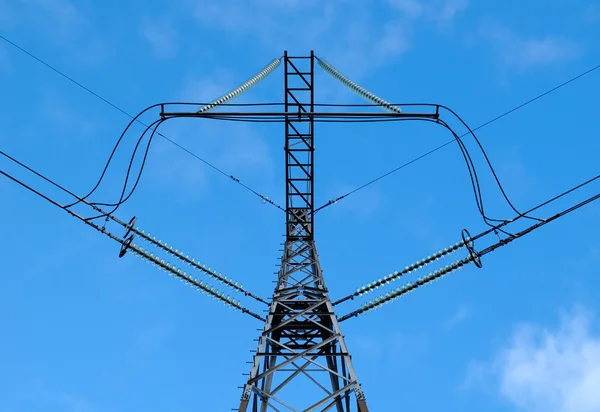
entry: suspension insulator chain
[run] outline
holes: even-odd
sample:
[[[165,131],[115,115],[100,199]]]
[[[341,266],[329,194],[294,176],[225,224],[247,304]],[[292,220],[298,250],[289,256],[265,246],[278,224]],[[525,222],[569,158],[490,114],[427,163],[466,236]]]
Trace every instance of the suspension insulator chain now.
[[[379,288],[397,280],[401,277],[426,266],[458,250],[466,245],[467,240],[463,239],[464,240],[455,244],[406,267],[403,270],[392,273],[376,281],[359,288],[352,294],[340,299],[333,303],[334,306],[356,297],[360,297]]]
[[[243,288],[243,286],[190,257],[178,250],[157,239],[150,234],[135,226],[137,219],[134,217],[127,223],[111,215],[109,218],[127,229],[124,239],[127,244],[123,246],[119,256],[122,257],[129,247],[134,236],[137,235],[157,247],[177,258],[183,261],[190,266],[200,270],[209,276],[215,279],[221,283],[231,288],[264,304],[269,305],[269,302]]]
[[[179,278],[180,279],[191,286],[220,301],[226,305],[250,315],[258,320],[265,321],[265,319],[259,315],[249,310],[240,304],[240,302],[232,298],[212,287],[197,279],[180,269],[147,251],[139,246],[131,243],[128,246],[133,253],[163,270],[169,274]]]
[[[469,255],[468,257],[457,261],[435,271],[428,275],[423,277],[412,283],[409,283],[388,293],[378,297],[364,304],[360,309],[343,316],[339,320],[340,322],[378,308],[388,303],[395,301],[401,296],[414,290],[421,286],[427,284],[461,268],[469,263],[473,262],[473,258]]]
[[[319,64],[324,70],[343,84],[364,98],[395,113],[402,113],[402,110],[398,107],[389,103],[381,98],[368,91],[351,80],[344,75],[325,61],[323,59],[317,58]]]
[[[243,92],[246,91],[263,79],[277,68],[281,62],[281,58],[279,58],[274,60],[262,70],[257,74],[243,84],[232,91],[209,104],[199,109],[197,113],[203,113],[208,111],[234,98]]]

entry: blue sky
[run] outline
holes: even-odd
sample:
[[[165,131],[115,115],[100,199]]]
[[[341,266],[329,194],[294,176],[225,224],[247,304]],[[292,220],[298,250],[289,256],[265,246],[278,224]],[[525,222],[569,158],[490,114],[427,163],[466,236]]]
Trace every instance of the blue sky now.
[[[209,100],[233,89],[286,50],[299,55],[313,50],[358,83],[391,102],[440,102],[454,109],[474,127],[599,63],[595,41],[600,35],[600,6],[591,0],[476,2],[466,0],[308,1],[289,0],[126,2],[55,0],[0,0],[0,33],[60,69],[131,114],[162,100]],[[3,245],[0,284],[0,410],[10,412],[198,411],[236,408],[261,323],[226,308],[130,255],[118,260],[118,245],[4,178],[0,180]],[[469,267],[420,289],[381,309],[341,324],[371,411],[410,410],[589,412],[600,410],[600,335],[599,324],[600,206],[593,204],[485,257],[483,269]],[[475,234],[485,228],[476,210],[465,166],[454,144],[322,211],[316,221],[316,239],[326,280],[333,299],[458,241],[463,227]],[[123,220],[137,214],[139,226],[266,297],[270,295],[284,227],[284,215],[165,140],[157,139],[150,150],[148,167],[133,198],[117,212]],[[90,189],[128,118],[7,44],[0,41],[0,106],[3,121],[0,148],[81,194]],[[477,132],[513,202],[523,210],[597,174],[597,98],[600,73],[593,73]],[[449,133],[426,123],[386,125],[317,125],[316,192],[321,204],[449,140]],[[284,203],[283,127],[185,120],[166,125],[163,133],[278,203]],[[320,70],[316,78],[318,101],[360,103],[359,99]],[[245,95],[240,101],[282,101],[282,71],[278,71]],[[487,211],[495,216],[511,216],[477,153]],[[135,134],[131,134],[98,199],[115,199]],[[1,159],[0,167],[65,203],[68,198]],[[600,190],[596,184],[540,212],[545,217]],[[337,307],[340,315],[358,307],[357,301]]]

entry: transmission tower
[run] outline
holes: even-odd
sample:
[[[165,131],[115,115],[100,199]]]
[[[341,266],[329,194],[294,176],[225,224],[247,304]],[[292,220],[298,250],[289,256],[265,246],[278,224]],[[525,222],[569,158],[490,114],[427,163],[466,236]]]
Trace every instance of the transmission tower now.
[[[0,150],[1,156],[45,181],[73,199],[72,203],[62,204],[0,168],[0,174],[68,213],[121,245],[119,257],[124,257],[128,251],[226,305],[264,323],[238,408],[238,412],[303,411],[369,412],[366,399],[354,370],[351,357],[340,328],[340,323],[383,306],[418,288],[456,271],[469,264],[482,268],[481,257],[519,238],[600,198],[597,194],[542,220],[529,215],[570,193],[600,179],[599,175],[527,211],[505,220],[474,236],[464,229],[459,242],[356,289],[353,293],[332,302],[324,280],[314,239],[314,217],[316,212],[342,199],[345,195],[316,208],[314,200],[314,153],[315,123],[322,120],[346,121],[403,120],[417,120],[433,122],[446,128],[454,135],[461,150],[466,149],[457,134],[441,116],[444,111],[461,120],[452,110],[437,104],[407,104],[403,106],[425,110],[405,113],[398,105],[389,103],[354,83],[311,51],[310,56],[290,56],[286,53],[236,89],[197,110],[198,103],[160,103],[151,106],[132,119],[125,131],[145,113],[154,108],[160,108],[160,118],[148,126],[138,142],[152,129],[148,147],[159,125],[168,119],[186,117],[227,120],[281,121],[285,128],[286,205],[285,209],[244,185],[264,201],[284,211],[286,215],[286,230],[283,254],[273,297],[269,301],[249,291],[236,282],[163,242],[136,226],[136,217],[127,222],[114,216],[114,212],[133,192],[124,198],[127,179],[120,200],[116,203],[97,203],[87,199],[96,189],[100,181],[88,195],[81,197]],[[314,86],[315,61],[330,75],[386,113],[346,111],[326,112],[315,109]],[[214,111],[273,72],[283,62],[284,69],[284,110],[264,112],[251,111],[241,112]],[[364,296],[437,262],[460,250],[467,251],[466,256],[443,266],[439,266],[420,278],[369,300],[356,309],[337,318],[333,307]],[[266,317],[211,285],[194,277],[192,271],[268,309]],[[182,105],[193,110],[167,112],[164,108]],[[477,249],[474,242],[490,238],[487,247]],[[104,211],[99,205],[115,206],[112,211]],[[466,156],[469,173],[475,168]],[[524,228],[518,222],[536,222]],[[115,227],[126,232],[123,236],[115,233]],[[239,180],[230,175],[231,179],[240,184]],[[189,266],[188,272],[179,266]]]
[[[269,312],[261,335],[248,381],[245,385],[239,411],[246,412],[250,405],[252,412],[279,410],[282,406],[294,410],[313,411],[318,410],[327,411],[334,407],[339,412],[348,412],[352,410],[351,394],[354,393],[358,412],[368,412],[366,401],[357,378],[347,346],[343,337],[324,281],[314,240],[314,119],[302,113],[314,113],[314,52],[307,56],[289,56],[286,51],[283,58],[285,86],[285,112],[297,116],[287,116],[285,122],[286,192],[286,236],[278,279]],[[289,393],[289,388],[296,388],[296,392],[308,404],[301,409],[291,406],[278,397],[280,393]],[[318,391],[306,391],[301,387],[305,384],[316,385]],[[315,399],[308,396],[315,393],[319,394]]]

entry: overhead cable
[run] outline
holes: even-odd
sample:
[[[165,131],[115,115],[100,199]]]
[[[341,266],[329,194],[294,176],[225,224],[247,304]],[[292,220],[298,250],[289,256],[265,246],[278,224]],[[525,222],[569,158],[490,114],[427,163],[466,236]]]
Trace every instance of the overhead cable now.
[[[133,120],[137,123],[147,128],[147,124],[118,106],[114,103],[102,96],[50,64],[4,36],[0,35],[0,38],[8,44],[17,49],[67,80],[105,103],[126,116]],[[251,188],[232,175],[227,173],[180,144],[161,133],[156,133],[162,138],[195,158],[223,175],[229,178],[245,189],[260,197],[265,202],[277,207],[275,203],[268,201],[268,197],[261,195],[256,191]]]
[[[546,96],[570,84],[575,81],[600,69],[600,63],[557,85],[501,114],[496,116],[474,128],[470,131],[464,133],[459,136],[460,138],[465,137],[472,132],[479,130],[517,111]],[[395,173],[418,161],[423,159],[444,148],[452,144],[456,140],[450,140],[445,143],[432,149],[427,152],[380,175],[341,196],[335,198],[331,201],[316,209],[316,211],[322,209],[331,205],[342,199],[347,197]]]
[[[112,215],[108,215],[108,218],[128,230],[126,237],[131,233],[135,234],[154,245],[183,261],[189,265],[201,271],[225,285],[235,290],[260,302],[269,305],[267,301],[243,288],[240,284],[205,265],[186,255],[182,252],[157,239],[136,226],[134,226],[136,219],[132,219],[129,224]],[[3,156],[71,196],[77,198],[77,195],[56,182],[26,165],[13,157],[0,150],[0,155]],[[75,214],[65,206],[23,184],[19,181],[5,173],[1,173],[6,176],[42,197],[57,206],[87,223],[90,219]],[[102,209],[89,202],[79,198],[81,202],[91,207],[97,212],[104,213]]]
[[[430,274],[387,293],[379,296],[364,304],[358,309],[340,318],[340,322],[378,308],[388,303],[395,301],[401,296],[457,270],[470,263],[474,263],[481,268],[481,257],[498,249],[526,235],[539,228],[595,201],[600,199],[600,192],[576,204],[534,224],[491,245],[479,251],[475,250],[473,245],[473,241],[489,231],[483,233],[472,237],[468,234],[468,238],[462,244],[466,244],[469,250],[469,254],[466,258],[462,259],[436,270]],[[600,178],[600,174],[598,176],[578,186],[580,187]],[[544,205],[562,196],[562,194],[552,199],[541,204]],[[574,188],[568,191],[568,193],[576,189]]]

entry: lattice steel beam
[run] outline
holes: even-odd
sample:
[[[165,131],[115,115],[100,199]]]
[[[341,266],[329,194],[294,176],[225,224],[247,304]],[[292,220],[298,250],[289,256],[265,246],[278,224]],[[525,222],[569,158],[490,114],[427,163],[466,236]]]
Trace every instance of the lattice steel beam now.
[[[314,235],[313,228],[314,202],[314,119],[310,117],[305,117],[300,114],[314,112],[314,52],[308,57],[290,57],[285,51],[284,58],[284,79],[285,95],[284,100],[286,115],[285,123],[286,195],[287,226],[286,233],[287,240],[312,240]]]
[[[273,299],[254,359],[249,378],[244,388],[239,411],[265,412],[270,411],[307,411],[368,412],[365,398],[353,368],[350,356],[324,282],[314,241],[314,118],[302,114],[314,112],[314,53],[306,57],[290,57],[286,51],[284,55],[286,116],[285,125],[286,186],[286,239],[280,272]]]

